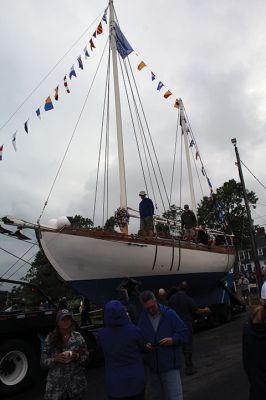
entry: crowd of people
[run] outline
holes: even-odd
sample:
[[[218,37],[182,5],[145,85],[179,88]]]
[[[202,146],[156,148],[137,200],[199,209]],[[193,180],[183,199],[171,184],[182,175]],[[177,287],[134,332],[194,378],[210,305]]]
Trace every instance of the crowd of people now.
[[[146,399],[153,400],[161,399],[172,400],[183,400],[180,372],[183,350],[186,368],[184,373],[191,375],[197,372],[192,362],[192,323],[193,315],[210,311],[207,309],[199,309],[192,299],[186,293],[188,286],[186,282],[181,282],[179,288],[175,288],[170,291],[161,288],[156,296],[151,290],[135,294],[135,302],[131,302],[127,291],[124,287],[118,290],[117,299],[109,301],[104,307],[104,326],[99,332],[99,343],[102,348],[105,360],[106,390],[108,399],[113,400],[117,399],[140,400]],[[45,400],[81,399],[86,391],[86,382],[82,368],[88,360],[89,354],[83,338],[75,329],[75,323],[70,311],[63,309],[58,312],[55,329],[46,339],[41,359],[42,366],[49,369],[45,396]]]
[[[185,360],[185,374],[190,375],[195,374],[197,370],[192,359],[193,317],[202,314],[212,312],[207,308],[199,308],[188,294],[188,282],[181,282],[179,286],[167,291],[161,287],[156,296],[153,292],[148,290],[138,294],[139,303],[131,303],[127,290],[123,288],[119,289],[117,299],[109,301],[104,307],[104,326],[99,332],[99,343],[102,348],[105,360],[105,384],[108,400],[183,400],[183,392],[180,372],[182,361],[182,352]],[[78,400],[85,399],[87,383],[84,368],[89,359],[89,352],[81,334],[75,330],[77,326],[70,311],[63,309],[57,313],[55,330],[47,336],[41,358],[41,365],[48,369],[45,400]],[[265,363],[266,339],[266,281],[261,289],[261,304],[255,307],[243,330],[243,366],[250,383],[250,400],[260,400],[266,397],[266,370]]]

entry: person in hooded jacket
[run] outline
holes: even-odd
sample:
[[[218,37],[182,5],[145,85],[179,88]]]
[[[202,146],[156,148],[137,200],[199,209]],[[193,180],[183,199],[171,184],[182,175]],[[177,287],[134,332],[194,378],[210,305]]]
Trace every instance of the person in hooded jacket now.
[[[265,361],[266,347],[266,299],[262,299],[262,304],[256,307],[252,317],[244,327],[243,332],[243,365],[250,384],[249,400],[259,400],[266,399],[266,365]]]
[[[145,379],[144,370],[144,366],[142,358],[141,351],[144,347],[144,344],[140,329],[130,321],[124,306],[118,300],[112,300],[107,303],[104,310],[104,319],[105,327],[99,331],[99,341],[103,350],[105,361],[105,371],[106,389],[109,400],[144,400]]]

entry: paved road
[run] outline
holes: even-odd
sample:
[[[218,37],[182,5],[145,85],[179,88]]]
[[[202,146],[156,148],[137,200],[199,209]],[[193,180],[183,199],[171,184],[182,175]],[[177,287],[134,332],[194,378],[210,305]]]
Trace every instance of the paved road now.
[[[241,344],[242,328],[247,315],[243,314],[234,318],[232,322],[207,331],[202,331],[194,335],[194,357],[195,363],[198,368],[198,373],[192,376],[182,376],[184,395],[184,400],[223,400],[227,399],[248,400],[248,385],[247,380],[242,368],[241,357]],[[87,369],[87,374],[89,386],[87,400],[105,400],[104,381],[104,370],[103,366]],[[42,400],[45,386],[44,376],[33,388],[22,394],[9,398],[11,400]]]

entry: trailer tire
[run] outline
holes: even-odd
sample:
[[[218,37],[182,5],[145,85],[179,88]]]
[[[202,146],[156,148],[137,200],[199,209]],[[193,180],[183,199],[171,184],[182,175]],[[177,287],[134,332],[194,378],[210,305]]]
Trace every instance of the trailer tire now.
[[[32,383],[38,372],[39,368],[39,363],[35,349],[31,344],[23,340],[15,339],[10,339],[0,346],[0,391],[1,395],[10,396],[15,394],[24,389]]]

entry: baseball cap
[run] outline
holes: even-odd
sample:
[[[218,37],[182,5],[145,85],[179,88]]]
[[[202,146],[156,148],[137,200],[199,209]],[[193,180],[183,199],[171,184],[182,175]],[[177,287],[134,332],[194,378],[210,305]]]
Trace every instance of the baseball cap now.
[[[189,205],[187,204],[185,204],[184,207],[184,209],[189,209]]]
[[[139,196],[143,196],[147,194],[146,193],[145,191],[140,191],[139,194]]]
[[[266,300],[266,280],[262,286],[261,291],[261,299]]]
[[[65,318],[65,317],[69,317],[73,318],[72,313],[72,312],[66,309],[64,309],[60,310],[57,314],[56,318],[56,322],[58,322]]]

